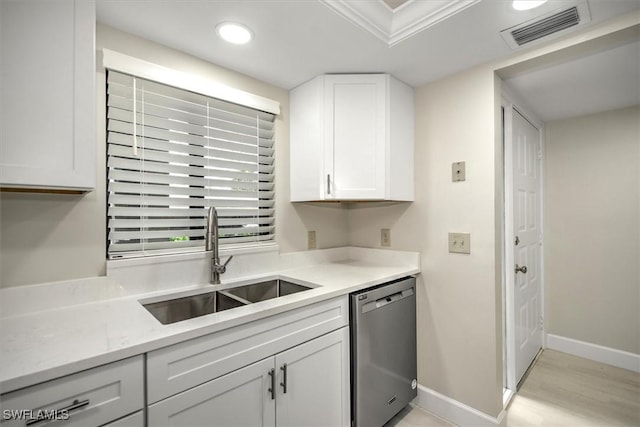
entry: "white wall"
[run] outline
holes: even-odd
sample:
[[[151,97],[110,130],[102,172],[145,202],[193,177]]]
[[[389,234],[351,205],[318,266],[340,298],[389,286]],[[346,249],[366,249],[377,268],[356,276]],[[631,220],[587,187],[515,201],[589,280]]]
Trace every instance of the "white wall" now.
[[[104,221],[105,213],[104,188],[104,179],[98,181],[98,191],[82,196],[5,193],[0,194],[0,287],[4,287],[100,275],[105,275],[105,238]]]
[[[98,58],[96,81],[97,105],[97,189],[83,196],[1,193],[0,200],[0,287],[5,287],[101,275],[105,275],[106,220],[105,203],[105,74]],[[316,230],[318,249],[347,245],[347,213],[340,206],[332,205],[319,206],[289,203],[288,96],[287,91],[163,46],[99,24],[97,30],[97,50],[104,47],[151,62],[212,79],[229,86],[279,101],[281,105],[281,112],[276,121],[276,239],[283,253],[306,249],[306,230]]]
[[[418,88],[416,94],[416,137],[415,168],[416,198],[414,203],[369,207],[355,206],[349,209],[349,240],[352,245],[380,247],[380,228],[391,228],[392,249],[420,251],[422,275],[418,278],[418,379],[420,384],[495,417],[502,409],[502,363],[501,359],[502,337],[496,326],[501,324],[501,283],[495,250],[502,246],[495,223],[496,185],[503,180],[497,173],[495,124],[496,90],[492,68],[486,66],[473,69]],[[453,254],[448,252],[448,232],[471,232],[471,255]],[[451,183],[451,163],[465,160],[467,177],[465,182]]]
[[[552,334],[639,354],[640,348],[640,106],[547,123],[546,128],[545,245],[547,332]]]
[[[584,55],[637,33],[639,21],[637,14],[629,14],[537,48],[527,49],[501,61],[472,69],[417,88],[415,172],[416,176],[416,201],[409,205],[379,205],[368,208],[356,206],[349,209],[349,241],[351,245],[380,247],[380,228],[391,228],[391,249],[420,251],[422,273],[418,281],[418,373],[421,384],[495,418],[502,409],[503,346],[502,303],[502,160],[499,104],[501,97],[500,81],[495,75],[508,76],[577,55]],[[450,231],[471,232],[471,255],[448,254],[446,235]],[[450,181],[451,162],[466,161],[467,182],[455,184]],[[631,240],[638,239],[639,231],[630,231]],[[638,265],[640,260],[636,252],[634,264]],[[582,312],[580,316],[589,316],[591,312]],[[634,302],[640,297],[636,289]],[[636,308],[635,322],[639,322]]]

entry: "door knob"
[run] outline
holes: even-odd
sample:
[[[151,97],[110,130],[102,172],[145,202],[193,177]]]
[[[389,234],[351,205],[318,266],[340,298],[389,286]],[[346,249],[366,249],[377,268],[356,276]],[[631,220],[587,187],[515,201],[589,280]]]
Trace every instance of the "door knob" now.
[[[518,264],[516,264],[515,269],[515,273],[522,272],[520,273],[526,274],[527,272],[527,267],[525,266],[518,266]]]

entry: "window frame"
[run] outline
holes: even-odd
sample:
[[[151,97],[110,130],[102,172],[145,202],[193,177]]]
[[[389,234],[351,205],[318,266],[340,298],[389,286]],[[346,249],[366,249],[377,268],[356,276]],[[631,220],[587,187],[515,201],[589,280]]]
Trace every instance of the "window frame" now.
[[[279,110],[279,104],[275,101],[264,98],[207,81],[206,85],[202,85],[203,81],[175,70],[168,73],[166,68],[110,51],[103,50],[103,63],[107,72],[113,71],[124,74],[133,75],[132,71],[139,71],[146,76],[158,75],[159,70],[163,71],[163,80],[172,80],[173,84],[166,84],[166,82],[150,81],[154,84],[160,84],[190,92],[197,88],[194,82],[199,83],[203,93],[197,94],[213,99],[212,92],[222,97],[215,99],[242,105],[237,102],[232,102],[228,99],[244,102],[243,106],[255,110],[257,105],[272,111],[268,112],[274,115],[273,141],[275,146],[275,117]],[[110,253],[109,249],[110,235],[110,221],[114,221],[107,215],[107,260],[136,259],[148,259],[156,256],[197,254],[204,251],[204,239],[201,245],[184,248],[171,248],[147,251],[139,250],[122,254]],[[275,229],[265,241],[252,241],[245,243],[233,243],[221,244],[221,253],[238,253],[259,252],[277,250]],[[270,202],[272,206],[268,209],[272,211],[270,219],[270,227],[275,228],[275,177],[272,183]],[[108,164],[111,155],[107,154],[107,183],[108,187],[106,193],[107,199],[112,192],[109,188],[110,181]],[[273,147],[271,155],[273,159],[272,172],[275,176],[275,147]],[[256,162],[257,172],[256,176],[260,176],[260,158],[258,155]],[[189,81],[188,88],[176,86],[185,81]],[[106,126],[107,130],[107,142],[109,139],[109,119],[107,118]],[[202,188],[198,185],[189,185],[189,188]],[[260,190],[256,199],[259,203],[261,193]],[[135,78],[150,79],[136,75]],[[260,186],[259,179],[256,179],[256,185]],[[133,117],[137,114],[134,107]],[[256,145],[260,148],[260,139]],[[122,65],[128,63],[128,68]],[[176,79],[170,79],[172,74]],[[107,210],[109,207],[109,201],[107,201]],[[107,105],[107,112],[111,108]],[[134,120],[133,127],[137,126]],[[218,90],[222,87],[223,91]],[[191,196],[187,196],[191,200]]]

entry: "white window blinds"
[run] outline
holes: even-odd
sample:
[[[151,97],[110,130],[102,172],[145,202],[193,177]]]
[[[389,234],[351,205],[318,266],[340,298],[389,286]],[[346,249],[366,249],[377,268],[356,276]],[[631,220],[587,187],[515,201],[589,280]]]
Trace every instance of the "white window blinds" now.
[[[263,242],[274,240],[274,115],[246,107],[109,70],[107,81],[107,177],[108,255],[110,259],[125,257],[203,250],[207,208],[213,206],[218,210],[221,245]]]

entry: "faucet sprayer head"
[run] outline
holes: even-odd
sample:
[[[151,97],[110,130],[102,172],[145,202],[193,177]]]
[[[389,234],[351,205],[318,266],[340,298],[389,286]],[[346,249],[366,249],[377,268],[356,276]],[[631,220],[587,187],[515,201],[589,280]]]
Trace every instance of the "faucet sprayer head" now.
[[[213,250],[214,241],[217,237],[217,233],[218,221],[216,209],[213,206],[209,208],[208,212],[206,228],[205,239],[205,250],[209,251]]]

